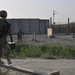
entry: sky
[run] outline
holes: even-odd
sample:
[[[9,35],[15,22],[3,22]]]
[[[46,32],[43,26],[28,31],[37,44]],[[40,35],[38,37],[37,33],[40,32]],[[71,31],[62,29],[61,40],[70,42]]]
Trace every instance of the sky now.
[[[69,22],[67,21],[69,17],[70,18],[70,22],[75,22],[75,0],[0,0],[0,10],[6,10],[8,14],[8,17],[6,18],[33,18],[46,19],[50,19],[51,16],[53,20],[53,10],[55,10],[57,12],[54,16],[54,21],[58,23],[64,23]]]

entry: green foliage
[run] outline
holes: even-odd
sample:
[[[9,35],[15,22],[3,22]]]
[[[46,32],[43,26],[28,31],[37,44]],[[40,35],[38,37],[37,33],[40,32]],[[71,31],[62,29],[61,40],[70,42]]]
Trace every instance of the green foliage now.
[[[45,45],[31,44],[26,44],[20,43],[16,43],[16,49],[10,53],[12,54],[10,55],[14,55],[14,56],[19,58],[28,57],[37,57],[50,59],[49,58],[51,59],[52,57],[53,59],[56,58],[75,58],[75,47],[67,45],[62,45],[64,44],[58,45]]]

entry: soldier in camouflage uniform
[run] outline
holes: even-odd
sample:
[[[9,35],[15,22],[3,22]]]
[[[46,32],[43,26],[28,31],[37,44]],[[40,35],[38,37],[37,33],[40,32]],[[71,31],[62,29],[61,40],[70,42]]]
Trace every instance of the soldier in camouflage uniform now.
[[[3,29],[3,27],[5,27],[7,24],[8,26],[12,26],[6,21],[7,13],[5,10],[0,11],[0,17],[2,18],[0,19],[0,32],[2,32],[2,33],[0,33],[0,59],[2,57],[3,54],[7,60],[8,64],[11,64],[12,62],[10,61],[10,59],[9,59],[9,48],[8,48],[8,44],[7,44],[7,36],[10,35],[11,42],[14,40],[12,39],[11,30],[10,29],[5,31],[5,33],[2,32],[2,28],[4,31],[5,29]],[[3,33],[3,34],[2,33]]]
[[[22,42],[22,35],[24,35],[23,31],[22,30],[21,28],[18,32],[17,30],[17,36],[18,42]]]

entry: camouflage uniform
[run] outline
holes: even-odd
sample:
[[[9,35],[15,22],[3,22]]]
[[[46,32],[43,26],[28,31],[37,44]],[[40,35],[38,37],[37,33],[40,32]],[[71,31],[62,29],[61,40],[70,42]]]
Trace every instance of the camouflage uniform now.
[[[6,35],[0,38],[0,59],[2,57],[3,54],[5,56],[8,62],[8,64],[11,64],[12,62],[10,61],[10,59],[9,59],[9,48],[7,43],[7,36],[10,35],[10,38],[11,38],[11,43],[14,40],[12,39],[11,30],[9,28],[8,33]],[[11,25],[6,21],[6,19],[3,19],[3,18],[7,18],[0,15],[0,16],[2,19],[0,19],[0,31],[2,29],[3,26],[2,25],[6,26],[6,25]],[[0,32],[1,32],[1,31]]]
[[[6,37],[7,39],[7,37],[6,36],[0,39],[0,57],[1,57],[3,53],[4,56],[9,53],[8,52],[7,41]]]
[[[17,32],[17,36],[18,42],[22,42],[22,35],[24,35],[24,34],[21,29],[18,31]]]

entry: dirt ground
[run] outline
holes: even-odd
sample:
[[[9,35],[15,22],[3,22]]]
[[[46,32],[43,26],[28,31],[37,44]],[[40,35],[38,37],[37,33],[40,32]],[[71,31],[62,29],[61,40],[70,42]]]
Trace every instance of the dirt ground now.
[[[49,38],[48,39],[47,34],[39,34],[41,35],[37,34],[36,35],[36,42],[32,41],[33,37],[33,35],[24,35],[22,41],[23,39],[23,43],[28,43],[41,44],[50,44],[48,45],[55,44],[62,44],[71,45],[75,45],[75,36],[74,39],[72,34],[68,35],[62,34],[54,34],[54,38]],[[17,42],[17,38],[16,35],[13,35],[13,38],[14,42]],[[8,40],[9,42],[9,39]]]
[[[75,60],[59,59],[52,59],[54,60],[49,59],[45,59],[33,58],[28,58],[24,59],[11,59],[13,63],[12,65],[22,68],[29,69],[29,70],[33,70],[35,73],[35,71],[48,73],[54,71],[60,71],[60,75],[75,75]],[[14,70],[12,75],[15,75],[14,73],[16,72]],[[6,63],[7,63],[5,59],[2,60]],[[16,75],[18,75],[20,75],[18,71]],[[22,73],[20,74],[22,75]]]
[[[57,70],[60,71],[60,75],[75,75],[75,60],[73,59],[74,60],[70,59],[69,60],[67,59],[46,59],[32,58],[27,58],[25,59],[11,59],[13,63],[13,65],[23,68],[30,69],[36,71],[40,71],[48,73],[48,72],[55,71],[56,70],[57,72]],[[72,33],[71,35],[63,35],[65,34],[59,35],[54,35],[55,38],[47,38],[47,37],[46,33],[44,36],[43,34],[39,35],[37,33],[36,38],[36,42],[32,41],[33,37],[33,35],[24,35],[23,38],[23,43],[27,43],[42,44],[50,44],[48,45],[55,44],[62,44],[71,45],[75,45],[75,38],[72,37]],[[17,42],[17,38],[14,34],[13,39],[14,37],[14,42]],[[6,63],[7,63],[5,59],[2,60]],[[9,39],[8,40],[9,42]]]

